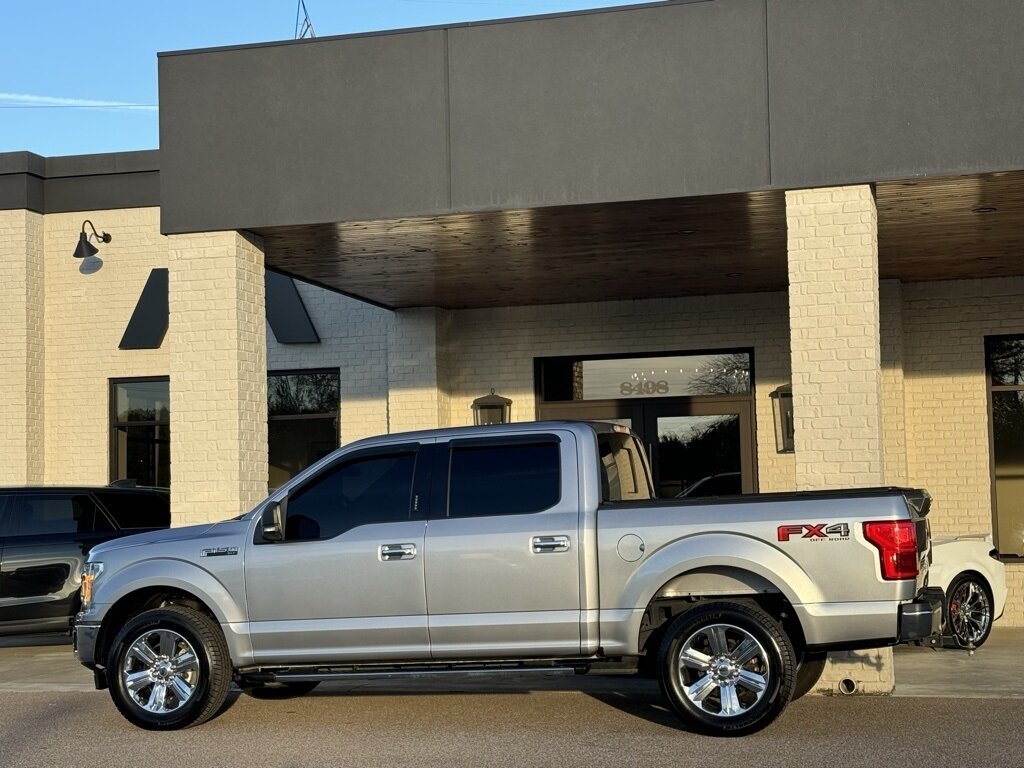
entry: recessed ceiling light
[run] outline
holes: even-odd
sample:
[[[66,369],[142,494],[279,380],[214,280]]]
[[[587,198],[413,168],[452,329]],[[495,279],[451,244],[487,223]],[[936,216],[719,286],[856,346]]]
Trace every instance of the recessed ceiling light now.
[[[979,214],[987,214],[996,212],[997,208],[989,206],[983,206],[972,209],[972,212]]]
[[[727,277],[733,278],[743,276],[744,273],[740,272],[731,272],[724,275]]]

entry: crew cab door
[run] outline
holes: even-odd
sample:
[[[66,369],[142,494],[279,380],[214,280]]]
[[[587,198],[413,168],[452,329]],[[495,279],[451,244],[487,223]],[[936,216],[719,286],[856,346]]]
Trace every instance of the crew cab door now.
[[[581,606],[579,528],[580,515],[576,444],[572,432],[543,434],[440,441],[436,444],[430,520],[427,526],[425,568],[431,651],[434,658],[486,658],[554,656],[579,656]]]
[[[429,482],[429,469],[422,460],[424,446],[413,444],[380,446],[343,455],[287,495],[284,541],[264,541],[259,523],[245,553],[246,600],[250,634],[256,661],[268,663],[294,663],[357,660],[424,659],[429,657],[423,563],[425,520],[419,517],[421,485]]]

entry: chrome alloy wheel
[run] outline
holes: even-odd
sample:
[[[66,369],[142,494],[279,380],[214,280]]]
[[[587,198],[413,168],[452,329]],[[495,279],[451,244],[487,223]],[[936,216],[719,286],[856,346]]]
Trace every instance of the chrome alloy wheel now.
[[[122,673],[124,687],[133,702],[147,712],[155,714],[164,714],[176,711],[187,703],[195,692],[200,676],[200,669],[197,655],[193,647],[182,635],[167,629],[156,629],[145,632],[133,641],[125,656]]]
[[[755,637],[742,628],[729,624],[714,624],[696,630],[683,644],[678,656],[678,673],[683,693],[692,704],[710,714],[721,717],[734,717],[745,713],[762,699],[768,688],[770,678],[769,657],[765,649]]]
[[[991,605],[986,591],[975,581],[969,578],[957,585],[949,599],[949,616],[956,639],[963,645],[973,645],[986,637],[991,619]]]

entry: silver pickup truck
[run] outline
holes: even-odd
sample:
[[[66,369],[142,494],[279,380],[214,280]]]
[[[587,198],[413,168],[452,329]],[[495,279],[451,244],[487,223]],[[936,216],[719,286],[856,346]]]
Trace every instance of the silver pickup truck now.
[[[233,682],[258,696],[298,695],[329,679],[475,671],[587,670],[595,662],[624,661],[658,677],[667,700],[689,728],[708,734],[740,734],[760,730],[817,681],[827,651],[884,646],[927,637],[941,629],[941,591],[925,588],[930,551],[926,492],[893,488],[694,499],[654,499],[648,462],[637,438],[625,427],[600,423],[543,422],[389,435],[348,444],[305,471],[248,513],[228,521],[127,537],[94,548],[83,575],[83,607],[74,627],[76,653],[128,721],[147,729],[173,729],[201,723],[219,711]]]

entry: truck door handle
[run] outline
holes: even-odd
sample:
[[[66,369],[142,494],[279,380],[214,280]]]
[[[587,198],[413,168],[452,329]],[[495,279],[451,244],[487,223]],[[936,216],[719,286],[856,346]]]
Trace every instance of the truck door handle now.
[[[416,555],[416,548],[415,544],[384,544],[379,547],[380,559],[384,561],[402,560],[413,559]]]
[[[570,547],[570,540],[568,536],[562,535],[556,536],[534,536],[531,541],[533,553],[562,552],[568,551]]]

